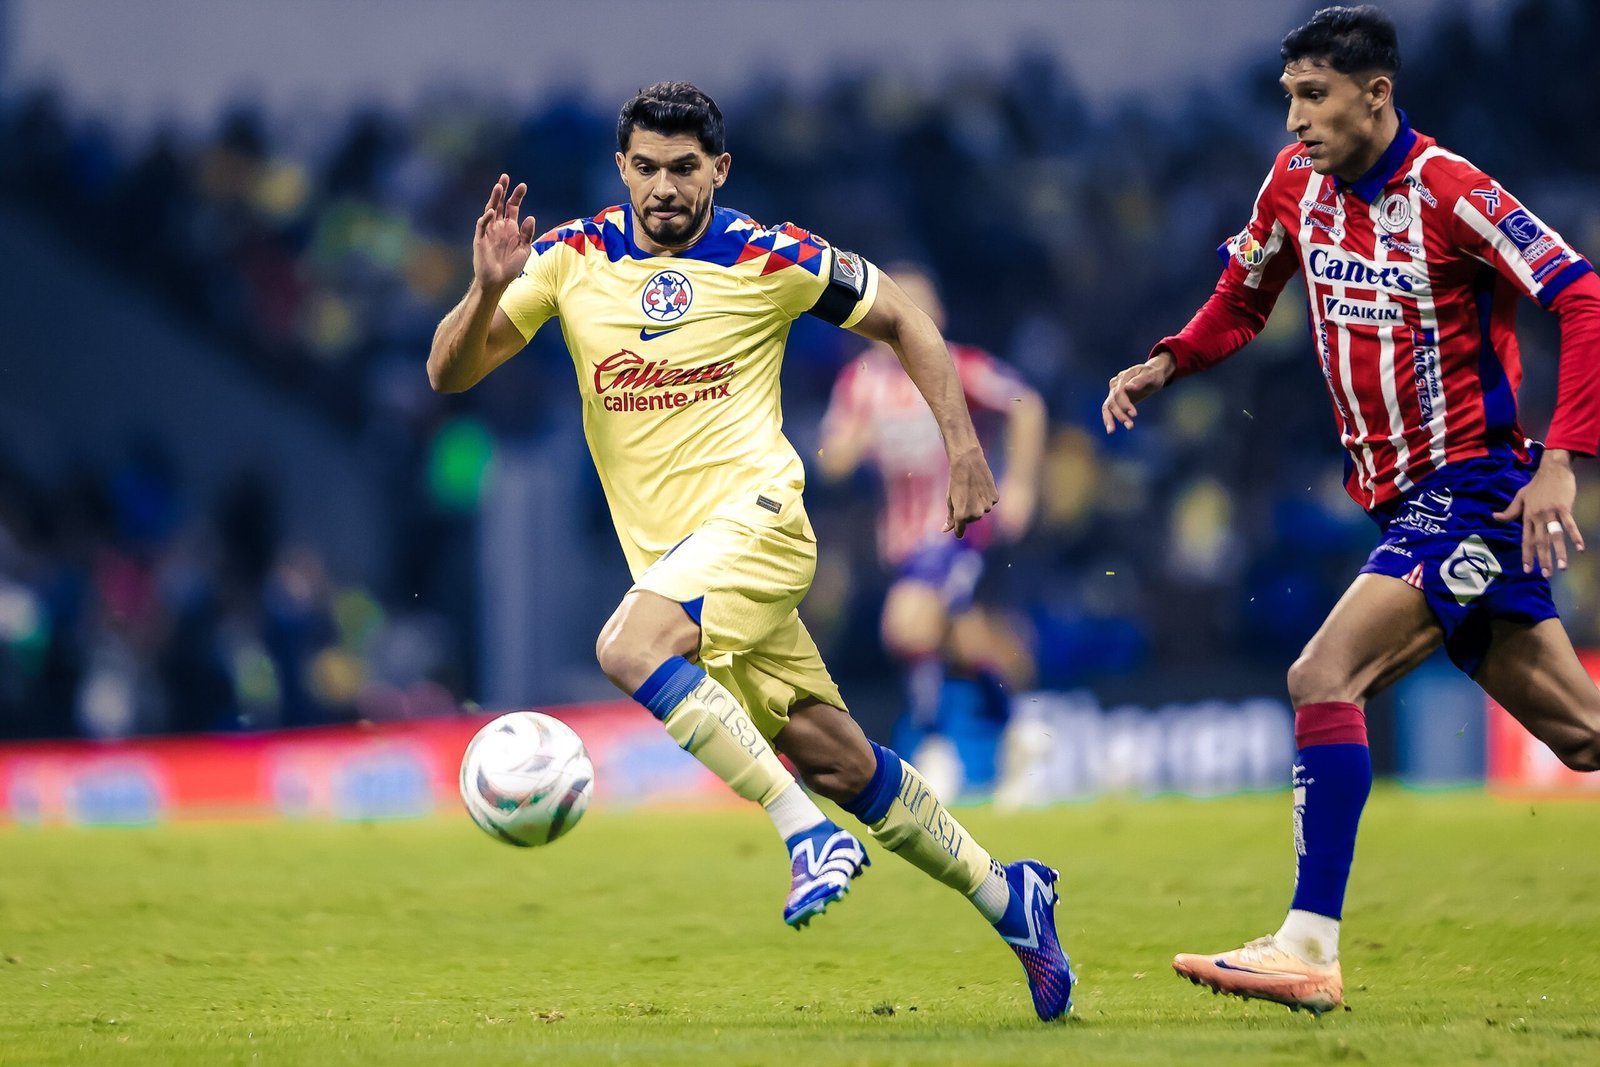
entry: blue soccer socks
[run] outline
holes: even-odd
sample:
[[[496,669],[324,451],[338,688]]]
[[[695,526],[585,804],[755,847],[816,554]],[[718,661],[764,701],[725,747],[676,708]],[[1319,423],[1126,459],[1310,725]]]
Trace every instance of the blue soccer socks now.
[[[1297,754],[1294,769],[1294,837],[1298,857],[1296,887],[1291,908],[1335,919],[1340,919],[1362,811],[1371,789],[1372,771],[1364,713],[1353,703],[1331,702],[1304,705],[1296,711]]]

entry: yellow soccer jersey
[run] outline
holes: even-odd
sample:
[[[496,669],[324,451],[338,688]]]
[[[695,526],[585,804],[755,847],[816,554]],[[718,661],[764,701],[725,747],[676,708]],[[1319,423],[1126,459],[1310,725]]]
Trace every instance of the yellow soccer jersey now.
[[[791,321],[806,311],[848,328],[869,312],[877,292],[877,271],[867,262],[789,224],[767,229],[737,211],[716,207],[703,239],[678,256],[655,256],[641,250],[633,240],[631,207],[624,205],[561,226],[535,241],[533,256],[499,303],[526,340],[549,318],[557,317],[576,368],[587,438],[630,569],[635,577],[696,528],[721,505],[742,494],[777,489],[797,494],[804,488],[804,465],[781,431],[779,373]]]

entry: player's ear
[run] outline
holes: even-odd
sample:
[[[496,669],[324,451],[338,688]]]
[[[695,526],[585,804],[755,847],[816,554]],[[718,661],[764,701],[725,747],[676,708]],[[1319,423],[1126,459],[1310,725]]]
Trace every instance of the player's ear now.
[[[1392,101],[1393,93],[1393,81],[1391,75],[1380,73],[1372,77],[1367,86],[1366,93],[1371,110],[1375,113],[1381,110]]]
[[[623,180],[625,184],[627,180],[626,163],[625,158],[622,152],[618,151],[615,155],[615,161],[618,169],[619,175]]]
[[[731,154],[724,152],[714,160],[713,167],[714,175],[713,182],[714,188],[720,188],[727,179],[731,166]]]

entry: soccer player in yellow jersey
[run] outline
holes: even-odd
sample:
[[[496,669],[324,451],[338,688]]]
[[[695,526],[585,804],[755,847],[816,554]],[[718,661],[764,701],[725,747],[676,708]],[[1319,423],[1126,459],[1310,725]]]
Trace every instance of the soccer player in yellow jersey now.
[[[586,436],[635,582],[598,637],[597,658],[606,676],[660,719],[671,736],[741,796],[764,807],[790,852],[792,882],[783,920],[798,929],[842,896],[869,861],[859,840],[827,818],[777,758],[787,755],[807,785],[860,819],[873,839],[971,900],[1023,961],[1038,1016],[1053,1020],[1069,1011],[1073,977],[1054,923],[1057,872],[1035,860],[999,865],[953,818],[911,765],[867,739],[848,711],[796,609],[815,575],[816,542],[802,502],[805,469],[781,430],[779,373],[790,323],[806,312],[891,347],[935,414],[950,461],[948,530],[958,537],[996,503],[995,483],[980,447],[946,343],[928,318],[874,265],[790,224],[769,228],[713,202],[730,169],[721,113],[706,95],[687,83],[662,83],[643,91],[620,110],[616,161],[629,201],[536,238],[534,218],[518,219],[527,187],[500,176],[476,225],[469,292],[438,326],[428,361],[430,383],[442,392],[464,391],[523,348],[542,323],[557,317],[576,368]]]

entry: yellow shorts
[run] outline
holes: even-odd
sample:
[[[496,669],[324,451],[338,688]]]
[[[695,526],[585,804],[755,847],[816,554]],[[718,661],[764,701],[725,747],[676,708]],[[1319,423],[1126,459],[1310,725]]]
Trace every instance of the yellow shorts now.
[[[707,673],[739,698],[761,732],[770,740],[787,723],[790,707],[811,698],[848,710],[797,610],[814,579],[817,542],[798,491],[762,493],[753,492],[715,512],[687,538],[645,570],[633,586],[698,609],[701,632],[700,660]]]

